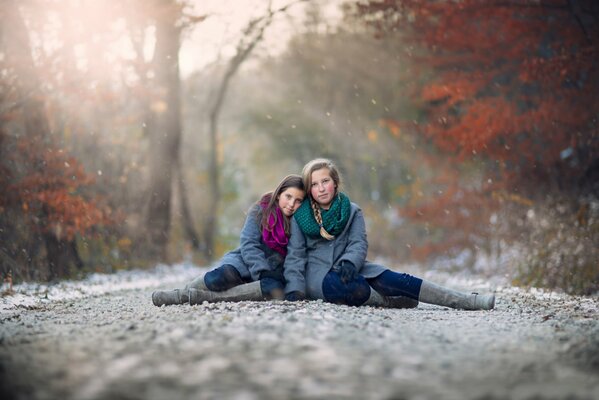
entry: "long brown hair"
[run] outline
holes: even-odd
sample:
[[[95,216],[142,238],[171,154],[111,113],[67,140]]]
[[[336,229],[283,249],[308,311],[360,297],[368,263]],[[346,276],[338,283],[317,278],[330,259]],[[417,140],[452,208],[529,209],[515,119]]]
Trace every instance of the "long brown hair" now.
[[[341,187],[341,176],[337,167],[330,159],[322,158],[318,158],[308,162],[304,167],[302,171],[302,178],[314,215],[316,221],[320,227],[320,235],[327,240],[333,240],[335,237],[327,232],[323,226],[321,213],[320,211],[320,207],[316,201],[311,197],[312,174],[313,172],[324,168],[328,169],[329,173],[335,184],[335,196],[337,196]]]
[[[261,211],[258,215],[261,229],[269,229],[269,219],[272,214],[275,224],[277,223],[277,215],[276,211],[278,206],[278,198],[283,192],[289,188],[296,188],[305,192],[305,188],[302,177],[298,175],[293,174],[285,177],[279,184],[274,191],[265,193],[258,202],[262,207]],[[288,236],[290,233],[290,218],[283,214],[284,220],[284,226],[285,232]]]

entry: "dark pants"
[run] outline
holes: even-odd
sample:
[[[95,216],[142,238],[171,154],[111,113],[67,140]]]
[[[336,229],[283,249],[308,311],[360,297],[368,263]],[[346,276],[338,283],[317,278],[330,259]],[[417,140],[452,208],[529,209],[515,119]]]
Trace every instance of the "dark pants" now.
[[[403,296],[418,300],[421,286],[423,280],[405,273],[399,273],[387,270],[381,274],[374,278],[367,279],[370,286],[383,296]]]
[[[332,303],[354,306],[358,306],[363,304],[369,299],[371,287],[383,296],[403,296],[418,300],[422,279],[403,273],[399,273],[387,270],[376,277],[367,279],[360,275],[355,279],[346,283],[342,282],[338,273],[334,271],[330,271],[324,278],[322,287],[325,300]]]
[[[251,280],[244,280],[236,268],[230,265],[226,264],[205,274],[204,281],[209,290],[216,291],[224,291],[245,283],[251,282]],[[284,291],[285,281],[282,272],[278,273],[273,272],[267,277],[260,278],[260,284],[262,292],[265,297],[271,297],[271,293],[276,290],[280,292]]]
[[[351,306],[359,306],[366,302],[370,295],[370,287],[364,277],[360,275],[354,280],[344,283],[338,273],[330,270],[324,278],[322,287],[325,300],[332,303],[339,304],[343,304]]]

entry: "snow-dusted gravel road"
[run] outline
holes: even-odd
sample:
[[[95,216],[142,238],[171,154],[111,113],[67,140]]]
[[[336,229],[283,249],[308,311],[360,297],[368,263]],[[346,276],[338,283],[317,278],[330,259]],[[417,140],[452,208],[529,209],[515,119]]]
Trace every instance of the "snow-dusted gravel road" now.
[[[112,282],[113,290],[70,289],[54,299],[51,290],[22,297],[16,302],[3,298],[0,307],[0,399],[11,399],[321,399],[599,399],[599,301],[597,297],[575,297],[508,287],[497,287],[496,309],[492,311],[459,311],[422,304],[417,309],[401,310],[338,306],[319,302],[242,302],[156,308],[151,302],[151,293],[156,287],[169,288],[178,286],[159,277],[154,280],[128,276],[131,284],[122,286]]]

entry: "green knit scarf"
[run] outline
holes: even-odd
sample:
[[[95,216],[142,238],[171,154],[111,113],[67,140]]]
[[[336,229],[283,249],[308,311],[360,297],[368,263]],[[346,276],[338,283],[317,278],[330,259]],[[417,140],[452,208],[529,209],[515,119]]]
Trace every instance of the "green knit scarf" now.
[[[330,234],[336,236],[342,232],[348,222],[350,214],[351,204],[348,196],[340,192],[335,198],[328,210],[320,209],[324,228]],[[315,218],[309,199],[306,199],[294,214],[294,218],[305,235],[311,237],[320,237],[320,227]]]

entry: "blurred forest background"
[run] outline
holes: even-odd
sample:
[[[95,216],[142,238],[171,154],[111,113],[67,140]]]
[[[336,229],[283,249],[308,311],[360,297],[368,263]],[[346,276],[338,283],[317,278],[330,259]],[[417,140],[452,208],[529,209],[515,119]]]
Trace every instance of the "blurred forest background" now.
[[[599,2],[592,0],[371,0],[202,1],[196,0],[0,0],[0,273],[16,280],[48,280],[190,260],[205,266],[236,245],[244,215],[250,204],[288,173],[299,173],[305,161],[321,156],[333,158],[343,171],[345,192],[365,210],[372,259],[384,256],[390,266],[414,262],[449,271],[507,275],[515,284],[559,288],[571,293],[587,294],[599,291]]]

